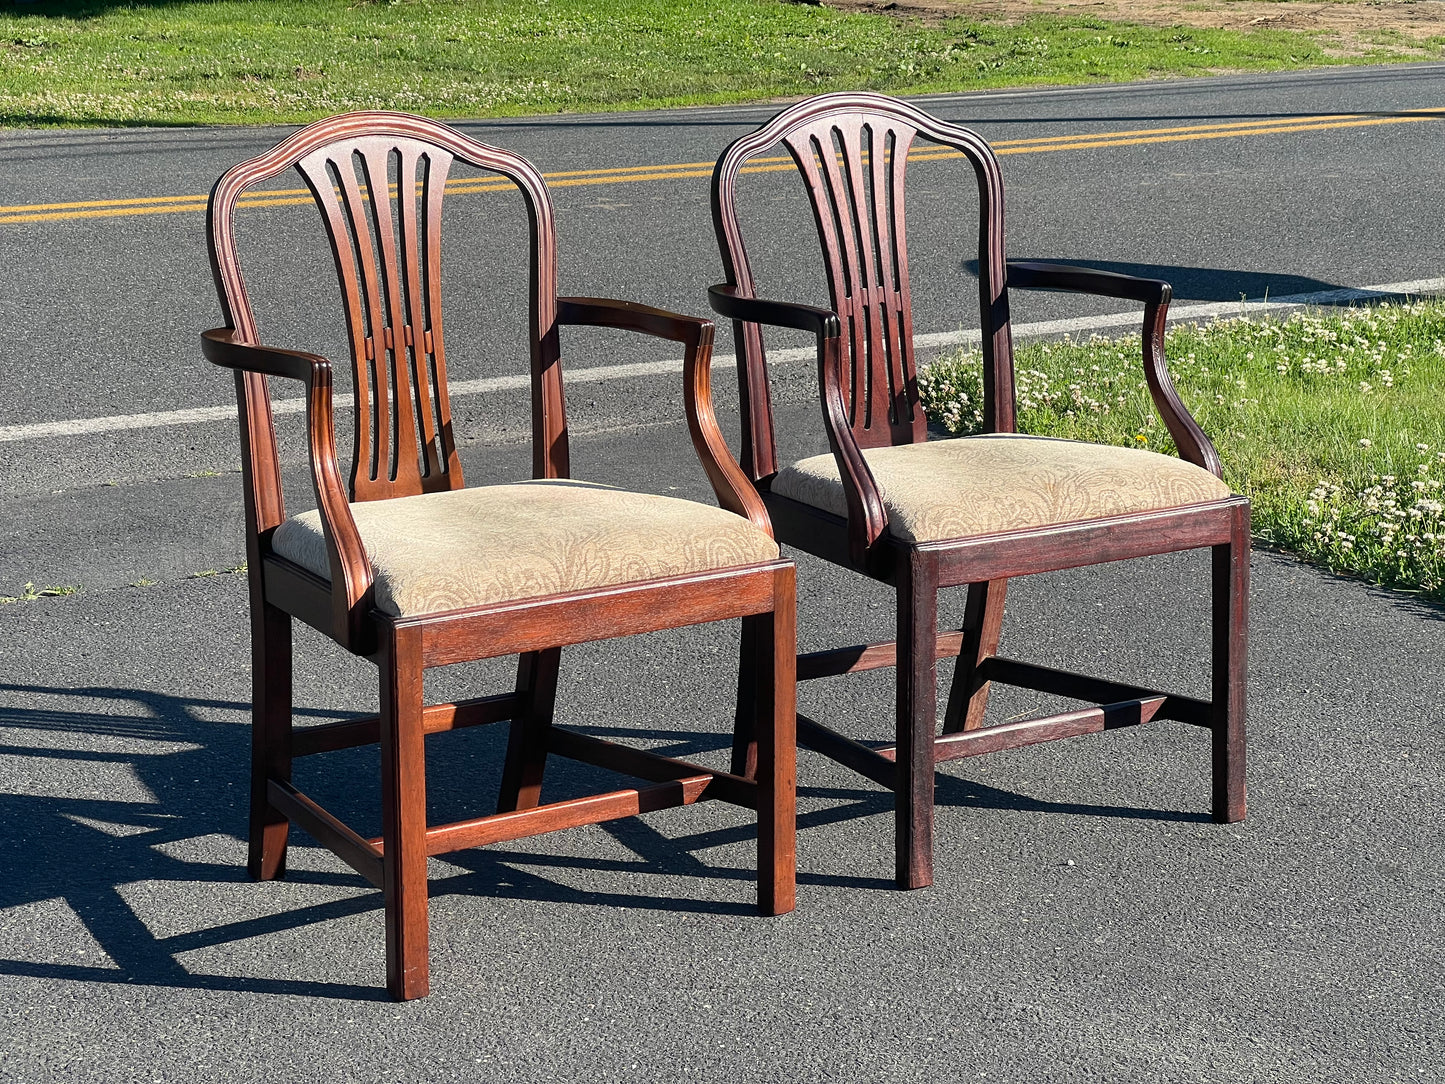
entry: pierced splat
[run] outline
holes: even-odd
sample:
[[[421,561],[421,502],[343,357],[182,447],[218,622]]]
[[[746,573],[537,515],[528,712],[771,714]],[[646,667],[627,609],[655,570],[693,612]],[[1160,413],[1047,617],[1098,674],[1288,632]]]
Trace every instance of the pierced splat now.
[[[917,130],[885,117],[826,116],[789,132],[784,140],[806,181],[827,266],[831,306],[842,321],[849,362],[844,390],[852,430],[863,447],[913,442],[923,438],[927,423],[918,403],[911,318],[904,209],[904,175],[908,151]]]
[[[440,293],[440,236],[442,197],[453,156],[439,147],[403,138],[372,137],[332,143],[297,161],[297,168],[313,192],[322,211],[342,285],[353,362],[356,436],[350,489],[354,500],[368,500],[459,488],[463,484],[453,436],[447,390]]]
[[[534,466],[536,477],[568,476],[567,427],[559,364],[555,221],[542,175],[524,158],[420,117],[379,111],[352,113],[311,124],[275,148],[227,171],[213,189],[208,208],[208,241],[225,327],[206,340],[214,352],[269,351],[274,365],[237,368],[248,521],[257,540],[286,520],[268,380],[278,376],[305,381],[313,483],[319,507],[329,516],[333,580],[349,585],[338,601],[337,628],[359,621],[355,604],[370,581],[367,560],[345,506],[354,502],[457,489],[464,485],[452,429],[441,313],[441,205],[453,162],[495,174],[513,184],[527,208],[531,254],[527,338],[531,364]],[[350,481],[345,480],[334,442],[331,365],[324,358],[262,346],[238,256],[235,216],[242,196],[294,167],[300,171],[318,202],[338,270],[352,353],[356,437]],[[259,547],[250,557],[257,568],[263,555]]]
[[[800,104],[729,146],[714,168],[711,206],[727,283],[711,291],[714,308],[734,318],[743,418],[741,461],[752,478],[763,484],[779,469],[767,363],[760,326],[770,322],[811,331],[824,314],[774,309],[763,315],[740,221],[738,180],[753,159],[785,145],[804,180],[814,214],[830,290],[829,313],[837,315],[840,335],[823,335],[838,360],[837,379],[822,370],[825,421],[832,439],[846,428],[850,449],[917,443],[927,439],[927,426],[917,388],[905,219],[905,174],[910,149],[922,138],[964,159],[972,168],[978,200],[978,291],[986,428],[994,433],[1015,431],[1013,362],[1004,259],[1002,183],[996,159],[985,141],[972,131],[934,118],[896,99],[861,93],[826,95]],[[881,504],[869,513],[867,533],[882,529]],[[861,458],[849,469],[864,470]]]

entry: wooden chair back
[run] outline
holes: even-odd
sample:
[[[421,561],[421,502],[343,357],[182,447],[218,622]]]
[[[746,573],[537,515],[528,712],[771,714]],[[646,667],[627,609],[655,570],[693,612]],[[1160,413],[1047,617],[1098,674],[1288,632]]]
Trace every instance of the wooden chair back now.
[[[718,161],[713,178],[713,212],[728,284],[748,296],[757,296],[739,219],[737,181],[750,160],[779,144],[785,145],[805,183],[823,252],[832,308],[842,323],[845,356],[840,370],[849,425],[861,448],[906,444],[926,440],[926,423],[917,390],[905,217],[905,174],[909,152],[919,134],[964,157],[972,165],[979,190],[979,288],[987,418],[991,431],[1014,430],[1013,372],[1004,262],[1002,184],[997,160],[985,140],[967,129],[944,123],[902,102],[874,94],[842,93],[811,99],[781,113],[761,129],[734,142]],[[735,322],[743,414],[743,464],[755,481],[778,470],[766,361],[759,324]]]
[[[353,113],[313,124],[265,154],[232,168],[216,183],[209,218],[209,239],[225,320],[245,343],[260,344],[237,253],[234,214],[242,195],[294,166],[300,173],[320,209],[340,281],[352,362],[355,434],[349,490],[352,500],[363,501],[458,489],[464,484],[451,421],[441,303],[441,235],[443,199],[451,166],[458,161],[502,175],[520,190],[529,215],[531,248],[529,333],[533,392],[534,466],[537,477],[566,477],[568,452],[556,325],[556,258],[553,208],[540,173],[521,156],[470,139],[441,124],[403,113]],[[279,476],[265,376],[237,373],[243,430],[249,434],[250,489],[259,503],[278,502],[256,524],[260,530],[281,523]]]

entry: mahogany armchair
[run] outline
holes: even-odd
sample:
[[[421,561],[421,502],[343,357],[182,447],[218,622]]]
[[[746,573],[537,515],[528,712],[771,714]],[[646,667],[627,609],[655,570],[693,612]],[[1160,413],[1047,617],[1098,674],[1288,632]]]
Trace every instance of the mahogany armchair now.
[[[211,259],[226,326],[203,334],[205,357],[235,371],[243,457],[253,648],[254,714],[249,870],[259,880],[283,876],[289,824],[295,822],[384,892],[387,989],[400,1000],[428,993],[427,856],[714,798],[758,811],[758,903],[763,914],[787,913],[794,905],[794,572],[772,539],[766,511],[717,430],[710,397],[711,323],[616,300],[557,297],[554,212],[542,177],[525,159],[417,116],[367,111],[316,122],[220,178],[208,204]],[[491,170],[519,189],[530,220],[530,340],[534,480],[465,489],[450,414],[441,311],[440,252],[443,194],[453,161]],[[761,734],[761,769],[748,778],[627,747],[552,724],[561,647],[572,644],[740,617],[758,654],[748,724]],[[692,440],[722,508],[570,480],[558,329],[565,325],[606,325],[674,341],[685,351],[685,399]],[[263,345],[238,261],[234,217],[241,195],[295,166],[321,210],[338,273],[351,353],[356,434],[349,477],[335,448],[331,362],[315,354]],[[497,813],[437,827],[427,825],[424,738],[435,732],[510,720]],[[292,619],[304,621],[379,668],[379,715],[292,730]],[[291,785],[292,758],[380,742],[382,825],[378,838],[365,839]],[[269,377],[298,381],[305,389],[307,436],[317,510],[287,517],[268,384]],[[422,702],[425,669],[510,654],[520,659],[513,691],[447,705]],[[542,806],[540,794],[548,753],[618,770],[651,784]]]
[[[934,772],[942,761],[1166,718],[1204,727],[1212,734],[1213,817],[1231,823],[1245,816],[1245,718],[1249,503],[1224,485],[1217,452],[1178,398],[1164,361],[1163,339],[1169,284],[1065,265],[1004,262],[1002,175],[984,139],[895,99],[863,93],[825,95],[793,105],[727,148],[714,170],[711,203],[727,281],[709,291],[714,311],[734,321],[742,408],[742,465],[763,495],[778,540],[892,586],[896,592],[897,641],[800,655],[798,681],[896,665],[896,741],[883,747],[864,744],[800,715],[798,740],[895,793],[897,881],[909,889],[932,883]],[[1008,578],[1205,546],[1211,547],[1213,592],[1212,697],[1207,701],[1027,663],[997,654]],[[1008,288],[1083,291],[1143,303],[1143,375],[1180,456],[1017,435]],[[904,210],[905,169],[915,136],[943,145],[971,164],[979,199],[979,281],[986,433],[930,443],[917,389]],[[823,252],[831,309],[758,298],[739,215],[738,177],[750,160],[782,143],[805,182]],[[830,454],[780,464],[761,326],[801,329],[816,336],[819,390]],[[1095,706],[1020,722],[983,725],[990,685],[997,682],[1080,700]],[[968,585],[963,629],[939,635],[936,598],[941,587]],[[940,734],[936,715],[936,660],[958,659]],[[733,770],[746,775],[757,759],[742,713]],[[744,689],[754,648],[744,637]]]

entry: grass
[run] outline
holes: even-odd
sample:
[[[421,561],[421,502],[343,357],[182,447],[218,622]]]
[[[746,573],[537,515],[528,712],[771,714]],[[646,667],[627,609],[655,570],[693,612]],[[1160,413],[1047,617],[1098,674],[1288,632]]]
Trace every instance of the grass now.
[[[42,587],[37,589],[33,582],[26,582],[19,596],[0,596],[0,605],[4,605],[32,601],[47,597],[62,597],[79,593],[81,589],[78,585],[54,585]]]
[[[245,2],[14,3],[0,3],[0,124],[12,126],[299,122],[354,108],[396,108],[441,117],[479,117],[720,103],[851,89],[914,93],[1032,84],[1090,83],[1237,70],[1266,71],[1334,63],[1308,35],[1278,30],[1231,31],[1149,27],[1078,17],[1031,18],[1015,26],[950,19],[937,24],[777,0],[253,0]],[[1384,44],[1369,59],[1390,59],[1397,54]]]
[[[1172,328],[1167,343],[1170,369],[1182,397],[1218,448],[1229,484],[1252,498],[1255,536],[1327,568],[1445,602],[1445,300],[1300,314],[1277,320],[1230,320]],[[1144,388],[1138,338],[1095,339],[1023,345],[1016,360],[1020,427],[1023,432],[1137,447],[1173,454],[1175,449]],[[931,419],[954,432],[976,431],[980,424],[981,359],[975,351],[943,357],[920,373],[920,387]]]
[[[223,575],[232,575],[245,574],[248,570],[248,563],[244,561],[239,564],[223,569],[207,569],[190,574],[189,578],[208,578]]]

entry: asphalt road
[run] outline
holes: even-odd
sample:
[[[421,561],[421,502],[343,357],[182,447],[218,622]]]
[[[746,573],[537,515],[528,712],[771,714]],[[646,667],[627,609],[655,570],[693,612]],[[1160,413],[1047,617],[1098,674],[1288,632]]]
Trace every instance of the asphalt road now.
[[[230,405],[230,384],[199,361],[195,333],[217,322],[197,201],[224,168],[280,139],[277,129],[1,134],[0,321],[0,596],[26,583],[79,585],[79,593],[0,609],[0,1080],[860,1080],[1399,1081],[1442,1079],[1442,902],[1441,612],[1261,553],[1254,564],[1250,819],[1228,829],[1207,822],[1207,745],[1172,723],[993,756],[940,774],[937,885],[907,895],[891,889],[891,824],[880,792],[815,756],[801,757],[800,909],[776,921],[750,914],[749,826],[722,807],[696,806],[433,863],[433,996],[405,1007],[383,1001],[379,897],[339,863],[299,840],[289,882],[254,886],[242,870],[248,663],[239,496],[233,421],[84,428],[100,419]],[[931,99],[927,107],[1008,146],[1009,253],[1163,275],[1184,304],[1424,279],[1440,275],[1442,127],[1404,113],[1445,106],[1445,66],[1424,66]],[[1009,596],[1008,653],[1198,691],[1205,687],[1205,564],[1185,556],[1025,580]],[[718,274],[701,166],[658,179],[558,186],[563,291],[623,296],[699,313]],[[692,630],[569,653],[562,717],[703,757],[724,749],[733,631]],[[556,174],[707,163],[770,107],[466,124]],[[682,426],[676,377],[582,383],[570,396],[579,475],[706,499]],[[491,194],[455,197],[448,262],[453,379],[472,380],[523,371],[508,336],[517,244],[483,232],[516,223],[515,208]],[[918,163],[910,192],[920,333],[970,327],[966,193],[947,163]],[[306,288],[327,260],[301,254],[306,208],[246,211],[272,342],[335,351],[334,299]],[[892,602],[812,561],[800,561],[801,638],[812,646],[884,634]],[[521,404],[499,395],[457,401],[470,482],[525,474]],[[490,799],[499,735],[485,730],[443,736],[433,749],[433,818],[454,818]],[[303,635],[299,695],[310,712],[364,708],[375,697],[370,669]],[[805,689],[803,701],[861,737],[884,737],[892,692],[878,675]],[[376,819],[373,763],[360,752],[300,782],[364,826]],[[760,251],[781,296],[824,300],[809,248],[779,229]],[[563,345],[573,369],[663,358],[623,339],[580,337]],[[1014,299],[1024,323],[1115,310],[1046,296]],[[807,366],[779,368],[787,417],[807,431]],[[502,668],[470,667],[438,674],[436,696],[507,680]],[[143,198],[186,209],[75,217]],[[787,199],[791,177],[758,176],[759,205]],[[589,781],[564,767],[555,774],[558,796]],[[999,697],[998,719],[1032,705]]]
[[[1439,122],[1394,115],[1439,106],[1445,66],[1428,66],[964,96],[929,100],[929,108],[1010,147],[1004,161],[1010,256],[1072,260],[1167,277],[1181,303],[1272,296],[1438,276],[1438,239],[1445,213],[1435,193],[1445,162]],[[0,245],[9,286],[0,297],[0,320],[13,362],[0,368],[0,427],[229,404],[230,383],[198,360],[195,332],[220,322],[204,252],[202,197],[223,169],[278,142],[281,129],[8,133],[0,136]],[[465,124],[470,133],[524,153],[549,175],[695,163],[670,179],[557,186],[562,292],[643,299],[684,312],[706,313],[705,288],[721,277],[708,211],[706,172],[723,146],[774,111],[765,107]],[[526,358],[516,335],[523,219],[516,198],[495,193],[454,197],[446,245],[450,361],[454,381],[521,372]],[[236,467],[230,427],[211,423],[167,432],[148,429],[104,433],[66,442],[67,456],[55,456],[45,441],[10,442],[0,469],[0,490],[15,494]],[[320,235],[313,208],[283,207],[246,211],[241,226],[255,259],[265,335],[275,343],[341,355],[339,308],[330,292],[325,247],[298,242]],[[915,164],[910,187],[911,215],[930,224],[911,238],[917,331],[945,332],[977,324],[967,267],[973,248],[971,186],[954,161]],[[791,174],[753,176],[758,205],[781,216],[753,246],[764,285],[798,299],[826,300],[810,226]],[[574,396],[574,423],[585,430],[675,417],[676,399],[659,400],[652,381],[619,381]],[[14,209],[189,196],[184,211],[43,219]],[[627,339],[577,334],[563,344],[572,368],[657,356]],[[515,438],[516,416],[491,397],[472,397],[458,425],[465,434]],[[1019,294],[1014,318],[1022,323],[1125,307],[1114,303]],[[1172,135],[1097,147],[1088,135],[1185,129]],[[1329,114],[1350,114],[1356,125],[1276,130]],[[1219,136],[1221,128],[1271,121],[1262,134]],[[1051,137],[1065,140],[1060,150],[1016,145]]]

